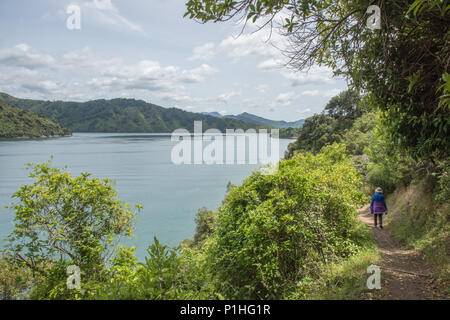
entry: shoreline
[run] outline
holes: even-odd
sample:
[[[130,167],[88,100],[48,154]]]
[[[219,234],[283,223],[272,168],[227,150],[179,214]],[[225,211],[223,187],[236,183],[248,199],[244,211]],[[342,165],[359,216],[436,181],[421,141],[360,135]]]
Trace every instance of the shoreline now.
[[[137,134],[142,135],[146,134],[155,135],[165,135],[169,136],[173,133],[171,132],[120,132],[112,131],[108,132],[104,131],[100,132],[96,131],[76,131],[78,132],[73,132],[69,134],[61,135],[56,135],[44,136],[46,135],[38,136],[22,136],[12,137],[0,136],[0,140],[23,140],[42,139],[55,138],[68,137],[72,137],[74,133],[90,133],[113,134]],[[297,139],[297,137],[293,136],[280,136],[279,139]]]
[[[69,134],[63,135],[57,135],[43,136],[45,135],[39,136],[26,136],[10,137],[0,136],[0,140],[24,140],[39,139],[56,138],[65,137],[69,137],[73,136],[73,133]]]

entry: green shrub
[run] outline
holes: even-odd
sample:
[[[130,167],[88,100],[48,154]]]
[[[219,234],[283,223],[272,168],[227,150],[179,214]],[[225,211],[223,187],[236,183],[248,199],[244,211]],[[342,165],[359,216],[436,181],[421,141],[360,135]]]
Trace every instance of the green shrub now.
[[[444,281],[443,288],[448,294],[450,279],[450,258],[449,254],[450,248],[450,226],[449,222],[450,218],[449,204],[436,201],[435,196],[428,188],[425,180],[422,180],[405,187],[398,188],[392,195],[387,198],[387,204],[390,209],[390,213],[387,218],[391,232],[398,240],[422,253],[429,264],[433,266],[433,270],[439,280]]]
[[[204,207],[198,210],[197,215],[195,219],[196,225],[196,231],[194,236],[193,245],[198,246],[202,243],[212,234],[215,227],[216,221],[215,212],[207,209]]]
[[[374,163],[370,163],[366,179],[374,188],[379,187],[383,188],[384,193],[388,194],[394,191],[396,182],[397,181],[395,175],[386,167],[381,164]]]
[[[14,261],[10,256],[6,255],[2,255],[0,258],[0,300],[9,300],[22,299],[26,297],[26,291],[31,288],[31,280],[32,274],[31,269],[25,266]]]
[[[225,298],[256,299],[274,299],[284,297],[298,281],[307,276],[314,276],[321,264],[354,254],[358,249],[349,232],[356,216],[356,209],[363,197],[359,190],[361,186],[360,177],[346,153],[343,145],[335,144],[324,148],[322,153],[315,155],[308,153],[304,155],[298,154],[291,159],[280,162],[278,174],[272,175],[263,175],[256,171],[240,186],[232,189],[218,212],[217,228],[205,254],[209,255],[219,285],[218,290]]]
[[[135,257],[134,252],[135,248],[119,247],[113,260],[113,265],[108,271],[108,280],[101,284],[91,298],[102,299],[134,299],[157,300],[184,299],[211,299],[215,298],[210,277],[211,273],[203,256],[197,251],[187,248],[181,250],[163,245],[155,238],[153,243],[147,250],[144,263],[139,263]]]
[[[365,153],[365,149],[370,146],[373,141],[375,135],[374,130],[378,123],[377,114],[373,112],[369,112],[364,114],[359,118],[354,121],[353,126],[344,133],[343,137],[343,141],[346,145],[349,153],[355,155],[362,155]]]
[[[441,203],[443,203],[447,202],[450,198],[450,177],[449,173],[450,169],[450,159],[445,159],[447,160],[440,161],[437,166],[437,169],[435,175],[437,178],[437,184],[438,190],[436,193],[435,200],[436,200]]]
[[[72,177],[70,173],[52,167],[48,162],[33,166],[29,176],[34,180],[32,184],[23,186],[12,196],[17,200],[12,206],[15,212],[15,226],[8,238],[7,252],[14,261],[30,268],[34,276],[31,297],[35,299],[62,299],[77,298],[80,293],[96,289],[90,285],[104,281],[104,272],[109,262],[110,255],[114,245],[114,240],[122,236],[127,236],[131,234],[135,212],[131,211],[128,205],[120,201],[110,179],[91,178],[89,173],[83,173],[77,177]],[[69,290],[66,285],[68,265],[77,265],[81,272],[81,290]],[[136,210],[140,209],[141,205],[136,205]]]

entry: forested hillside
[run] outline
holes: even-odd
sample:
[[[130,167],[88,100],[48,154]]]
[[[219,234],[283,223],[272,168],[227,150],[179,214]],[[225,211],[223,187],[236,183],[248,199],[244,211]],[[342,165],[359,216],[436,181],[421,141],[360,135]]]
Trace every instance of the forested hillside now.
[[[261,124],[272,126],[278,128],[297,128],[301,127],[304,121],[303,119],[291,122],[283,121],[272,120],[257,116],[253,114],[246,112],[236,115],[222,115],[217,112],[203,112],[203,114],[224,118],[230,118],[245,121],[245,122]]]
[[[171,132],[182,127],[192,132],[194,121],[202,121],[203,130],[215,128],[223,132],[227,129],[271,128],[270,126],[244,122],[236,119],[221,118],[184,111],[176,108],[164,108],[141,100],[129,99],[96,100],[81,103],[81,102],[46,101],[26,99],[19,99],[1,92],[0,100],[11,105],[27,109],[61,124],[69,128],[73,131],[84,132]]]
[[[363,115],[363,111],[360,104],[361,98],[357,92],[349,90],[341,93],[337,96],[333,97],[325,107],[323,112],[305,119],[304,123],[297,133],[297,141],[289,145],[286,156],[291,157],[296,152],[302,152],[311,151],[315,153],[319,152],[323,146],[342,141],[345,134],[354,124],[355,120]],[[374,115],[366,115],[367,121],[374,120]],[[370,124],[366,129],[366,131],[371,128]],[[357,151],[361,154],[362,150]]]
[[[252,123],[258,123],[273,126],[279,128],[297,128],[301,127],[304,121],[305,120],[301,119],[296,121],[289,122],[285,121],[280,121],[272,120],[264,118],[245,112],[240,114],[227,116],[228,117],[233,118]]]
[[[45,118],[41,117],[30,111],[25,110],[0,102],[0,138],[31,138],[48,137],[68,135],[72,133],[69,130],[54,122]]]

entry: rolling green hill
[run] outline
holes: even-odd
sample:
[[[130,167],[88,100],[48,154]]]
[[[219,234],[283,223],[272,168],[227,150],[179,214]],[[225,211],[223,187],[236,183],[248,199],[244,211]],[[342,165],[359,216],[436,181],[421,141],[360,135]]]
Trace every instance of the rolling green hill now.
[[[296,121],[289,122],[281,120],[281,121],[272,120],[261,117],[245,112],[244,112],[238,115],[230,115],[225,117],[227,117],[241,120],[246,122],[253,123],[258,123],[273,126],[279,128],[300,128],[304,122],[304,118]]]
[[[39,116],[32,112],[0,102],[0,138],[30,138],[47,137],[67,135],[71,134],[70,130],[48,119]]]
[[[303,124],[305,120],[301,119],[296,121],[289,122],[281,120],[277,121],[278,120],[272,120],[257,116],[246,112],[236,115],[222,115],[217,112],[204,112],[201,114],[209,115],[222,118],[227,118],[236,119],[250,123],[254,123],[272,126],[278,128],[300,128]]]
[[[30,110],[41,116],[46,117],[67,127],[73,131],[84,132],[171,132],[179,128],[184,128],[192,132],[194,121],[202,121],[203,129],[216,128],[223,132],[227,129],[271,128],[267,125],[249,123],[235,119],[221,118],[185,111],[175,108],[164,108],[141,100],[129,99],[96,100],[85,102],[44,101],[40,100],[19,99],[4,93],[0,93],[0,100],[11,105]]]

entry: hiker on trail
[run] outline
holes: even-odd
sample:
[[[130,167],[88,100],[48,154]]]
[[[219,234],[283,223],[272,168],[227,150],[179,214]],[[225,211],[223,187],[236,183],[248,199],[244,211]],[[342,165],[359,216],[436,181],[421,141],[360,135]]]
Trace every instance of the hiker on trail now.
[[[377,220],[379,219],[380,228],[383,228],[382,223],[382,215],[387,213],[388,212],[385,200],[383,193],[383,190],[380,187],[376,188],[375,193],[372,198],[370,206],[370,211],[374,216],[374,223],[375,229],[377,226]]]

